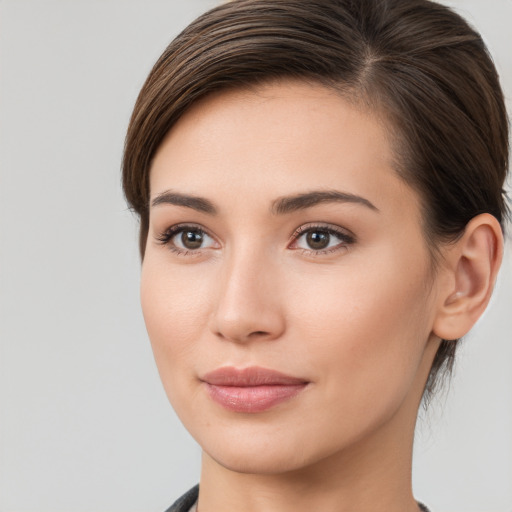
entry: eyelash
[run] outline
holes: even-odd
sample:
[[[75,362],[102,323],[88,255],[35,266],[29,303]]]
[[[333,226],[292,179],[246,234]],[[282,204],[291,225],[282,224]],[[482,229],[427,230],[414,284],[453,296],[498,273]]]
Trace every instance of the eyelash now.
[[[295,230],[288,245],[289,248],[303,237],[309,233],[320,232],[336,237],[340,242],[333,247],[324,249],[318,249],[292,248],[292,250],[298,250],[305,254],[316,256],[334,253],[346,248],[356,242],[356,237],[345,230],[329,225],[318,224],[316,225],[304,225]],[[187,250],[176,246],[172,241],[175,236],[188,231],[214,239],[205,229],[198,225],[190,224],[180,224],[172,226],[156,237],[157,241],[162,245],[167,246],[172,252],[181,256],[191,256],[201,254],[201,248]]]
[[[165,246],[174,253],[183,256],[191,256],[200,254],[200,249],[196,250],[187,250],[176,246],[171,240],[177,235],[188,231],[197,233],[203,236],[207,236],[210,238],[215,239],[210,234],[199,225],[189,224],[178,224],[170,227],[165,231],[157,236],[157,240],[160,244]]]
[[[304,254],[319,256],[334,253],[342,250],[346,250],[348,247],[356,242],[356,237],[346,230],[331,225],[319,224],[313,225],[304,225],[299,227],[293,234],[291,238],[291,244],[297,243],[300,239],[308,233],[321,232],[335,237],[340,241],[334,247],[316,250],[312,249],[297,248],[294,250],[299,250]]]

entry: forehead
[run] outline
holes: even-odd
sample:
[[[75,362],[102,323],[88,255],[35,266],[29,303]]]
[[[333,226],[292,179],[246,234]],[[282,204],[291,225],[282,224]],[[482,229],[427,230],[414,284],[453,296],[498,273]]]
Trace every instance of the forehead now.
[[[184,188],[184,191],[203,195],[226,191],[242,196],[257,194],[261,197],[302,192],[313,188],[340,189],[369,196],[378,202],[381,196],[401,194],[404,187],[408,189],[393,169],[393,154],[388,136],[389,130],[380,117],[368,110],[361,109],[335,91],[322,86],[298,82],[281,82],[249,89],[224,91],[209,96],[196,103],[176,124],[165,138],[153,160],[150,183],[152,196],[170,188]]]

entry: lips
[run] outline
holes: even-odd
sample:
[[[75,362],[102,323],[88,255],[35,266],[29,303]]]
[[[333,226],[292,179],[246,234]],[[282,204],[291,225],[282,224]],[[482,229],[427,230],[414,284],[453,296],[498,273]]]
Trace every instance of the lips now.
[[[262,412],[291,399],[303,390],[309,383],[303,379],[289,376],[276,371],[258,367],[251,367],[243,369],[237,369],[233,367],[223,367],[206,374],[202,379],[209,395],[212,400],[227,409],[235,412],[248,413]]]

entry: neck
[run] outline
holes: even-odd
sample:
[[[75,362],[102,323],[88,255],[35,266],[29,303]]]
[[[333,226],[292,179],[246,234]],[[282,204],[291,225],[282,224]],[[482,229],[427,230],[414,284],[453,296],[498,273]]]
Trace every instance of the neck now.
[[[424,360],[412,389],[394,415],[377,429],[349,447],[301,469],[282,473],[253,474],[236,471],[223,466],[203,452],[198,512],[220,512],[231,511],[258,512],[304,512],[314,510],[325,512],[388,512],[395,509],[404,512],[416,512],[420,510],[412,492],[412,451],[417,413],[426,379],[439,342],[428,344]]]
[[[198,512],[219,512],[227,510],[241,510],[249,512],[298,512],[314,510],[325,512],[388,512],[392,510],[418,512],[418,507],[412,495],[411,474],[411,465],[414,422],[404,431],[402,423],[399,439],[395,438],[397,429],[395,424],[400,418],[393,418],[371,441],[367,440],[345,451],[331,456],[299,470],[278,474],[252,474],[233,471],[222,466],[206,454],[203,455],[199,504]]]

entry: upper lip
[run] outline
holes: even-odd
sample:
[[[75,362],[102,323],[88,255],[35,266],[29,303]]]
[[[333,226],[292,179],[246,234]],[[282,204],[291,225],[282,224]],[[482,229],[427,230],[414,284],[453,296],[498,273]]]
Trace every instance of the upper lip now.
[[[219,386],[249,387],[253,386],[274,385],[299,385],[308,383],[305,379],[290,376],[274,370],[254,366],[240,369],[233,367],[222,367],[205,374],[201,380],[209,384]]]

